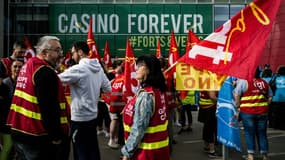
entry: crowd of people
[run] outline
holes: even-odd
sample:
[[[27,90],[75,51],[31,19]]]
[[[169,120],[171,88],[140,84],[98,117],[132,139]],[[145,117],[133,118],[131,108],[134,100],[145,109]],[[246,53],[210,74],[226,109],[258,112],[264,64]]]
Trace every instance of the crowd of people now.
[[[198,111],[198,122],[204,123],[201,135],[205,147],[201,149],[211,158],[219,157],[216,147],[218,143],[216,139],[217,133],[217,122],[216,115],[218,91],[175,91],[175,78],[164,75],[164,71],[167,67],[165,60],[154,55],[144,55],[136,58],[136,78],[139,83],[139,88],[131,100],[124,97],[124,62],[120,60],[115,60],[111,72],[100,60],[88,58],[89,48],[86,42],[78,41],[71,46],[72,59],[68,68],[62,71],[57,70],[63,57],[62,47],[59,39],[54,36],[42,36],[36,46],[36,56],[24,62],[25,45],[21,42],[15,42],[13,46],[13,52],[10,57],[2,58],[0,64],[0,129],[1,143],[0,160],[16,159],[25,160],[36,160],[65,159],[86,160],[101,160],[100,152],[97,135],[104,134],[109,140],[106,145],[113,149],[121,149],[121,160],[169,160],[173,150],[173,146],[176,142],[173,136],[173,121],[180,125],[179,133],[196,131],[192,126],[193,120],[192,111]],[[284,118],[285,110],[285,66],[280,66],[275,75],[270,68],[270,64],[266,64],[263,70],[257,69],[253,80],[236,79],[233,84],[235,88],[233,94],[240,112],[239,116],[244,128],[248,156],[244,157],[249,160],[253,160],[256,153],[256,139],[261,154],[264,160],[268,159],[267,125],[272,128],[285,130]],[[65,97],[70,94],[70,103]]]

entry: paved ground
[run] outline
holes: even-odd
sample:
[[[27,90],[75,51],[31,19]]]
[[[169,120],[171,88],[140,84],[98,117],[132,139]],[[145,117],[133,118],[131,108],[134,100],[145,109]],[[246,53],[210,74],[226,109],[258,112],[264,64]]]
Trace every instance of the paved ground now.
[[[175,138],[177,142],[174,146],[174,150],[170,160],[204,160],[211,159],[202,151],[203,145],[203,141],[201,140],[202,128],[202,124],[197,121],[197,112],[193,112],[193,132],[184,132],[179,135],[175,134]],[[269,157],[270,155],[270,160],[285,160],[285,131],[270,129],[269,127],[268,132],[269,144],[270,152]],[[101,160],[119,160],[120,154],[120,150],[111,149],[107,146],[108,138],[103,137],[102,135],[97,138],[99,139],[101,154]],[[214,159],[221,160],[229,160],[241,160],[243,155],[245,154],[245,149],[243,130],[241,130],[241,134],[242,146],[243,152],[241,153],[231,149],[229,149],[228,158],[222,156]],[[174,125],[175,133],[177,133],[180,128]],[[219,151],[222,155],[222,147],[220,147]],[[257,156],[256,160],[261,160],[261,158]]]

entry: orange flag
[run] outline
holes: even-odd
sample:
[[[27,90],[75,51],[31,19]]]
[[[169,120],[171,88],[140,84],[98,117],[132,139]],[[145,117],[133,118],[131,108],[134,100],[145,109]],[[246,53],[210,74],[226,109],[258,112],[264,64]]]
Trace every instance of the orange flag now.
[[[125,65],[124,80],[124,84],[123,91],[124,97],[128,99],[128,100],[136,93],[138,86],[138,82],[136,79],[135,63],[135,59],[133,51],[131,47],[129,39],[127,38],[126,50],[125,61]]]
[[[112,67],[112,64],[110,50],[109,45],[107,40],[106,39],[104,51],[103,61],[104,63],[108,68]]]
[[[98,49],[96,45],[96,40],[95,42],[94,36],[92,30],[92,17],[90,16],[89,26],[88,31],[87,43],[89,47],[89,51],[90,49],[89,53],[88,58],[98,58],[96,59],[100,60],[100,55]]]
[[[161,53],[160,40],[159,38],[157,41],[156,57],[159,58],[163,58]]]
[[[25,62],[28,61],[29,58],[35,57],[35,52],[28,38],[26,36],[24,39],[24,44],[25,42],[26,49],[24,57],[24,60]]]

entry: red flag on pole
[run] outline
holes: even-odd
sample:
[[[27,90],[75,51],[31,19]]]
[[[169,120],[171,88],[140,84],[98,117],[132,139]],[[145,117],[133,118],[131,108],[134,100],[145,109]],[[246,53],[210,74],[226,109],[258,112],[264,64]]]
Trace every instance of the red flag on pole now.
[[[270,1],[266,0],[256,0],[248,5],[233,17],[217,29],[205,39],[196,45],[186,54],[179,61],[193,65],[195,67],[205,69],[220,74],[224,74],[240,78],[249,80],[253,78],[255,70],[258,64],[263,48],[268,37],[281,1],[279,0]]]
[[[167,78],[172,77],[173,77],[174,73],[175,73],[176,69],[177,68],[173,67],[178,59],[179,59],[179,54],[176,41],[175,36],[173,30],[171,33],[170,40],[170,44],[168,60],[168,67],[169,67],[168,69],[164,71],[164,74]]]
[[[186,46],[185,53],[188,53],[192,47],[196,44],[200,42],[200,40],[191,30],[190,28],[188,32],[187,42]]]
[[[159,38],[157,41],[156,57],[159,58],[163,58],[161,53],[160,40]]]
[[[92,30],[92,18],[90,15],[89,25],[88,32],[87,43],[89,47],[89,51],[90,49],[89,53],[88,58],[98,58],[96,59],[100,60],[100,55],[98,49],[96,45],[96,40],[95,42],[94,36]]]
[[[171,32],[170,41],[169,55],[168,60],[168,65],[171,66],[178,60],[180,56],[179,55],[179,54],[176,41],[175,36],[173,31]]]
[[[26,36],[24,39],[24,44],[25,42],[26,49],[24,57],[24,61],[26,62],[29,58],[35,57],[35,52],[28,38]]]
[[[104,63],[108,68],[112,67],[112,64],[110,50],[109,45],[107,40],[106,39],[104,51],[103,61]]]
[[[124,81],[124,87],[123,91],[124,97],[126,97],[128,99],[130,98],[135,94],[138,87],[138,82],[136,79],[135,63],[135,59],[133,51],[131,47],[129,39],[127,37],[126,51],[125,60],[125,64]]]
[[[65,56],[62,62],[62,66],[63,64],[67,69],[69,66],[68,62],[72,57],[71,53],[68,51]]]

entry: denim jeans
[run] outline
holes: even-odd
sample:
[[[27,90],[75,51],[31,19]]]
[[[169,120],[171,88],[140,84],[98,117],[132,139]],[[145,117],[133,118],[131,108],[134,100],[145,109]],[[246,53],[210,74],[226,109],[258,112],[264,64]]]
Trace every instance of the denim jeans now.
[[[74,151],[74,159],[77,160],[100,160],[100,153],[98,144],[97,133],[97,120],[95,119],[90,121],[84,122],[77,122],[71,121],[71,135]]]
[[[255,139],[257,139],[257,143],[259,148],[259,152],[262,154],[264,154],[268,152],[268,148],[267,129],[267,123],[268,117],[267,115],[249,114],[243,113],[241,112],[240,114],[242,122],[243,122],[244,131],[246,142],[247,148],[247,152],[251,154],[254,154],[256,149],[256,145]]]

